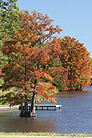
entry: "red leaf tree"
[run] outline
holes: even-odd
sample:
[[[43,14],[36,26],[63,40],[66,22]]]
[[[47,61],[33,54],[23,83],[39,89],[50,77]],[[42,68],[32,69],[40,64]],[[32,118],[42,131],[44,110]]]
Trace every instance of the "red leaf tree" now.
[[[14,86],[14,92],[8,94],[2,97],[2,98],[10,103],[10,105],[21,104],[21,112],[20,116],[34,116],[35,112],[34,107],[35,99],[38,103],[42,99],[48,100],[49,101],[56,102],[54,98],[54,96],[56,92],[56,87],[52,85],[53,79],[54,78],[50,76],[50,72],[54,70],[56,74],[58,70],[60,72],[63,70],[60,68],[50,68],[53,58],[55,58],[59,55],[61,55],[62,51],[63,50],[59,49],[60,45],[58,41],[54,42],[54,45],[52,40],[56,39],[52,36],[56,33],[60,33],[62,30],[58,27],[60,26],[53,27],[52,22],[52,21],[47,15],[43,16],[42,14],[35,11],[30,15],[28,11],[26,11],[25,14],[20,13],[19,16],[23,23],[19,31],[15,33],[12,40],[5,41],[2,50],[3,53],[8,56],[8,65],[4,66],[3,70],[5,74],[4,79],[3,90],[9,89]],[[28,109],[28,103],[31,103],[31,107],[29,111]]]
[[[0,69],[0,78],[4,75]]]
[[[71,90],[81,90],[90,85],[91,69],[91,61],[89,52],[87,50],[82,43],[81,43],[74,38],[68,37],[70,36],[65,36],[61,41],[61,47],[63,51],[63,54],[62,54],[60,59],[62,63],[62,65],[63,67],[68,69],[68,73],[69,87],[68,85],[70,91]]]
[[[52,64],[51,62],[50,68],[51,66],[50,71],[50,75],[53,76],[54,80],[54,84],[58,89],[59,91],[63,91],[68,90],[68,86],[67,88],[68,82],[68,69],[67,69],[62,66],[62,63],[63,65],[62,60],[60,60],[63,55],[63,51],[61,47],[61,38],[59,38],[55,37],[52,41],[52,44],[50,44],[51,50],[52,48],[52,53],[51,54],[53,57]]]

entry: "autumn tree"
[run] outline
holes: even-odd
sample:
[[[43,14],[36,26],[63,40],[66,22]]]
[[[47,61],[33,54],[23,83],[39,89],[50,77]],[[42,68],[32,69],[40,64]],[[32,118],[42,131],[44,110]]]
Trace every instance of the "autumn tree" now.
[[[91,60],[91,77],[92,75],[92,58]]]
[[[50,74],[54,79],[54,80],[53,84],[57,87],[59,91],[63,91],[68,90],[68,86],[67,88],[68,82],[68,69],[64,68],[62,65],[62,61],[60,59],[62,55],[63,57],[63,51],[60,44],[61,44],[61,38],[59,38],[55,37],[52,42],[52,48],[55,46],[53,45],[56,45],[55,49],[53,49],[52,49],[53,53],[53,54],[52,54],[53,58],[52,63],[51,62],[50,67],[53,67],[54,68],[53,72],[54,71],[54,73],[53,75],[51,71]],[[54,53],[56,53],[56,49],[57,50],[57,55],[55,54]],[[62,68],[61,69],[61,70],[58,69]],[[62,53],[61,51],[62,49]]]
[[[8,101],[10,105],[21,104],[21,112],[20,116],[33,116],[35,113],[34,107],[35,99],[38,103],[42,99],[48,100],[49,101],[56,102],[54,98],[54,96],[57,91],[56,92],[56,87],[52,85],[54,80],[50,75],[50,73],[55,75],[58,71],[58,74],[64,69],[56,67],[55,68],[50,66],[54,57],[56,58],[59,55],[61,55],[62,51],[60,48],[61,47],[59,42],[55,42],[53,45],[53,40],[56,39],[52,36],[56,33],[60,33],[62,31],[59,27],[59,26],[54,27],[52,24],[52,20],[46,15],[44,16],[40,13],[35,12],[37,11],[33,11],[31,15],[30,15],[28,11],[26,11],[25,14],[19,13],[20,18],[23,22],[19,31],[15,33],[12,40],[11,39],[7,41],[4,42],[4,46],[2,48],[2,52],[9,57],[8,62],[8,63],[3,69],[5,76],[4,74],[4,79],[3,90],[9,89],[14,86],[14,91],[5,95],[1,97],[1,101],[5,102]],[[28,103],[31,103],[31,106],[30,111],[28,111]]]
[[[68,72],[69,90],[81,90],[90,85],[91,69],[90,63],[91,63],[90,57],[88,52],[87,50],[82,43],[81,43],[74,38],[68,37],[70,36],[65,36],[61,41],[61,47],[63,51],[63,55],[62,53],[60,60],[62,61],[62,65],[63,67],[68,69]]]

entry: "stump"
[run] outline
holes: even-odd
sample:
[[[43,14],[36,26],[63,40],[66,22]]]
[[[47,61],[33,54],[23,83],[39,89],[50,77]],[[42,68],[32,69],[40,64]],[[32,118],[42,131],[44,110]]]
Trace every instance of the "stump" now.
[[[36,115],[35,110],[32,110],[31,112],[31,106],[21,106],[20,105],[19,110],[21,110],[20,117],[36,117]]]

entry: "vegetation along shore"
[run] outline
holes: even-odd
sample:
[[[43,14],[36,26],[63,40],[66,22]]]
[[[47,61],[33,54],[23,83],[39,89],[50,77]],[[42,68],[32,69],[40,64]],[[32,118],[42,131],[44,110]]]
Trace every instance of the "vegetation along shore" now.
[[[92,135],[90,134],[63,134],[49,133],[2,133],[4,132],[0,133],[0,138],[8,138],[6,137],[11,138],[11,137],[18,138],[92,138]]]

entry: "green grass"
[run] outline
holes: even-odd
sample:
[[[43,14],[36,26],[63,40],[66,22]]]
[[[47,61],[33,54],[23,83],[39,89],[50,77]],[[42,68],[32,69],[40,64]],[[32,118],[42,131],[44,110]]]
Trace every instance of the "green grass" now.
[[[72,137],[92,137],[92,134],[64,134],[50,133],[6,133],[2,132],[1,131],[0,136],[3,135],[4,136],[8,135],[13,136],[11,135],[16,136],[48,136],[52,137],[57,136],[62,136],[67,137],[65,136]]]

